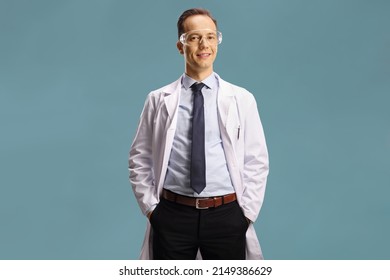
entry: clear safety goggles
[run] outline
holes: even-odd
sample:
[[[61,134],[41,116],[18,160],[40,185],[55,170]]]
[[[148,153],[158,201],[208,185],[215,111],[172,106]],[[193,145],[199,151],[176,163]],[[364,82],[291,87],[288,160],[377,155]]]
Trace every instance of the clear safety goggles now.
[[[196,46],[202,42],[206,41],[209,45],[214,46],[216,46],[222,42],[222,33],[219,31],[208,29],[203,29],[199,30],[193,30],[182,34],[179,39],[180,41],[183,45]]]

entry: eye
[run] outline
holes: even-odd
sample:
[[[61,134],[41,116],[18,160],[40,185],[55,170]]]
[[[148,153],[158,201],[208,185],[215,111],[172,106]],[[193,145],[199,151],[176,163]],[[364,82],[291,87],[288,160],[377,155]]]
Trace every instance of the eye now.
[[[214,35],[208,35],[207,39],[210,41],[212,41],[216,40],[216,36]]]
[[[198,35],[194,35],[196,34],[192,35],[189,35],[189,41],[196,42],[194,41],[199,41],[200,40],[200,36]]]

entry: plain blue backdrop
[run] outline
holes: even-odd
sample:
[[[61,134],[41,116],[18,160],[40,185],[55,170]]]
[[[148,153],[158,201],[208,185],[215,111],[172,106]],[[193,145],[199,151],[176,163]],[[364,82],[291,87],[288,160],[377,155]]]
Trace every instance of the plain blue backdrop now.
[[[0,0],[0,259],[137,259],[146,223],[133,196],[128,180],[127,157],[145,98],[148,92],[177,79],[184,71],[184,61],[175,46],[177,40],[176,21],[181,12],[192,7],[204,7],[213,11],[224,37],[214,69],[224,79],[248,89],[256,96],[268,143],[271,166],[265,201],[256,226],[266,259],[390,259],[390,124],[390,36],[390,2],[383,0],[347,0],[179,1],[72,0],[66,1],[38,0]]]

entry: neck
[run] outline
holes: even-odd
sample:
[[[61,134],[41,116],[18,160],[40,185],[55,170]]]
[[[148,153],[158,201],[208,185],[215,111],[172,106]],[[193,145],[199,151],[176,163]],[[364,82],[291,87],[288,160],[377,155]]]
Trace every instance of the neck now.
[[[211,68],[206,71],[198,72],[192,71],[188,69],[186,69],[185,73],[190,77],[195,80],[199,82],[203,80],[209,76],[213,73],[213,69]]]

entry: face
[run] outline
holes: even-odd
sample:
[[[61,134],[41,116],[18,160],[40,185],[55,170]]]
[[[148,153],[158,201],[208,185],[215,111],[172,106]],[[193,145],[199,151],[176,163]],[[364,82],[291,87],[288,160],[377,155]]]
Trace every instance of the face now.
[[[185,61],[186,73],[194,78],[200,76],[204,78],[211,74],[213,71],[213,63],[216,57],[217,53],[217,45],[210,44],[208,40],[201,39],[199,43],[191,46],[186,44],[184,45],[180,42],[176,43],[180,53],[184,55]],[[216,31],[217,29],[214,23],[210,17],[203,15],[195,15],[189,17],[184,21],[183,25],[185,33],[195,30],[203,36],[203,38],[207,38],[207,34],[212,30]]]

